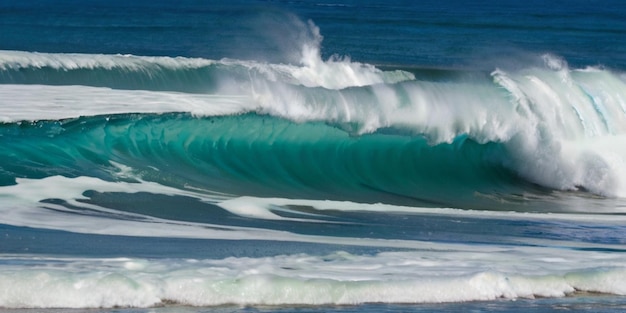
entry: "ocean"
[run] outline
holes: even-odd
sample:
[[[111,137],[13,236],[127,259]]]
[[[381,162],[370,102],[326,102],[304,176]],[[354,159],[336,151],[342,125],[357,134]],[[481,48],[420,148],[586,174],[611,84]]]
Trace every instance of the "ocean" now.
[[[391,1],[355,0],[284,1],[46,0],[19,1],[0,0],[0,312],[538,312],[567,311],[624,312],[626,306],[626,2],[614,0]]]

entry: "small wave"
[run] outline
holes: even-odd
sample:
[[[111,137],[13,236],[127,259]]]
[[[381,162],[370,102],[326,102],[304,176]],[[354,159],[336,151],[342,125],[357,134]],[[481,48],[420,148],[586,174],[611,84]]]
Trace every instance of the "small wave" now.
[[[359,256],[341,252],[323,256],[301,255],[287,255],[264,258],[229,258],[222,260],[189,260],[181,261],[130,259],[62,259],[40,258],[36,260],[2,259],[5,264],[0,272],[1,306],[5,308],[85,308],[150,307],[173,303],[194,306],[247,305],[352,305],[366,303],[433,303],[544,297],[561,297],[581,291],[621,295],[626,294],[626,287],[623,282],[626,274],[622,268],[596,267],[597,264],[624,264],[613,256],[600,261],[579,253],[567,252],[567,256],[579,261],[574,268],[562,258],[542,259],[542,254],[518,248],[516,252],[522,261],[517,261],[498,251],[482,251],[475,248],[470,251],[441,251],[381,253],[373,256]],[[10,263],[27,263],[14,270]],[[554,262],[565,268],[556,271]],[[494,262],[500,270],[493,270]]]
[[[178,57],[154,57],[127,55],[59,54],[15,51],[0,51],[0,83],[15,84],[81,85],[122,89],[129,89],[191,92],[198,93],[218,93],[220,85],[230,82],[243,82],[247,84],[255,80],[332,89],[341,89],[356,86],[399,82],[415,78],[411,73],[398,70],[384,72],[371,65],[352,62],[347,58],[334,57],[325,61],[319,56],[319,48],[307,45],[303,49],[304,56],[301,64],[271,64],[254,61],[222,59],[218,60]]]

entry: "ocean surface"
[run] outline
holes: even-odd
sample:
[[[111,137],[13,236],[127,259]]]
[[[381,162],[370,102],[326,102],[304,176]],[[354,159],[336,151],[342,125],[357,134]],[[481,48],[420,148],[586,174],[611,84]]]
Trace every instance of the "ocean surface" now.
[[[313,1],[0,0],[0,312],[477,312],[626,311],[626,2],[616,0],[390,1],[325,0]]]

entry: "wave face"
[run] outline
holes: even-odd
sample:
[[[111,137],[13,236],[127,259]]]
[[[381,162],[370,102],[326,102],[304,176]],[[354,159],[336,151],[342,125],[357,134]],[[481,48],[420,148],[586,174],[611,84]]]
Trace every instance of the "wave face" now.
[[[78,118],[70,120],[9,123],[0,128],[3,150],[0,157],[3,163],[2,180],[5,185],[15,184],[15,178],[40,178],[58,175],[71,177],[92,176],[115,181],[119,164],[130,168],[144,179],[183,189],[188,186],[237,195],[297,198],[346,200],[361,202],[387,202],[405,204],[460,206],[473,198],[472,192],[498,190],[503,193],[522,189],[523,183],[503,165],[507,152],[503,146],[494,143],[480,144],[466,137],[433,146],[424,138],[389,133],[389,130],[353,137],[348,132],[321,122],[298,124],[269,116],[253,114],[199,118],[178,112],[158,115],[132,114]]]
[[[308,305],[321,312],[328,305],[360,305],[370,303],[430,303],[566,297],[588,292],[611,294],[621,301],[626,293],[626,237],[626,78],[623,72],[605,67],[570,66],[565,58],[552,54],[531,54],[513,64],[452,68],[416,66],[412,62],[373,64],[339,56],[323,57],[321,32],[313,22],[305,23],[288,14],[288,18],[289,30],[289,57],[264,59],[154,56],[134,54],[43,52],[0,49],[0,308],[112,308],[141,307],[249,305],[262,306]],[[152,7],[140,1],[137,11]]]

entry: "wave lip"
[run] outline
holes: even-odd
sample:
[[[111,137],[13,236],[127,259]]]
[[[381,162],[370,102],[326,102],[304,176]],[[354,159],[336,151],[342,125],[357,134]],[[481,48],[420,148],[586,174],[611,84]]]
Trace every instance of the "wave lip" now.
[[[626,176],[626,150],[622,144],[626,130],[626,97],[623,80],[616,74],[606,70],[589,68],[582,70],[571,70],[566,61],[554,56],[544,55],[545,68],[534,67],[515,72],[506,72],[498,69],[492,73],[494,83],[507,91],[523,126],[509,142],[509,146],[513,156],[517,156],[512,161],[514,167],[521,176],[541,185],[560,190],[583,190],[610,197],[626,197],[626,184],[621,177]]]

